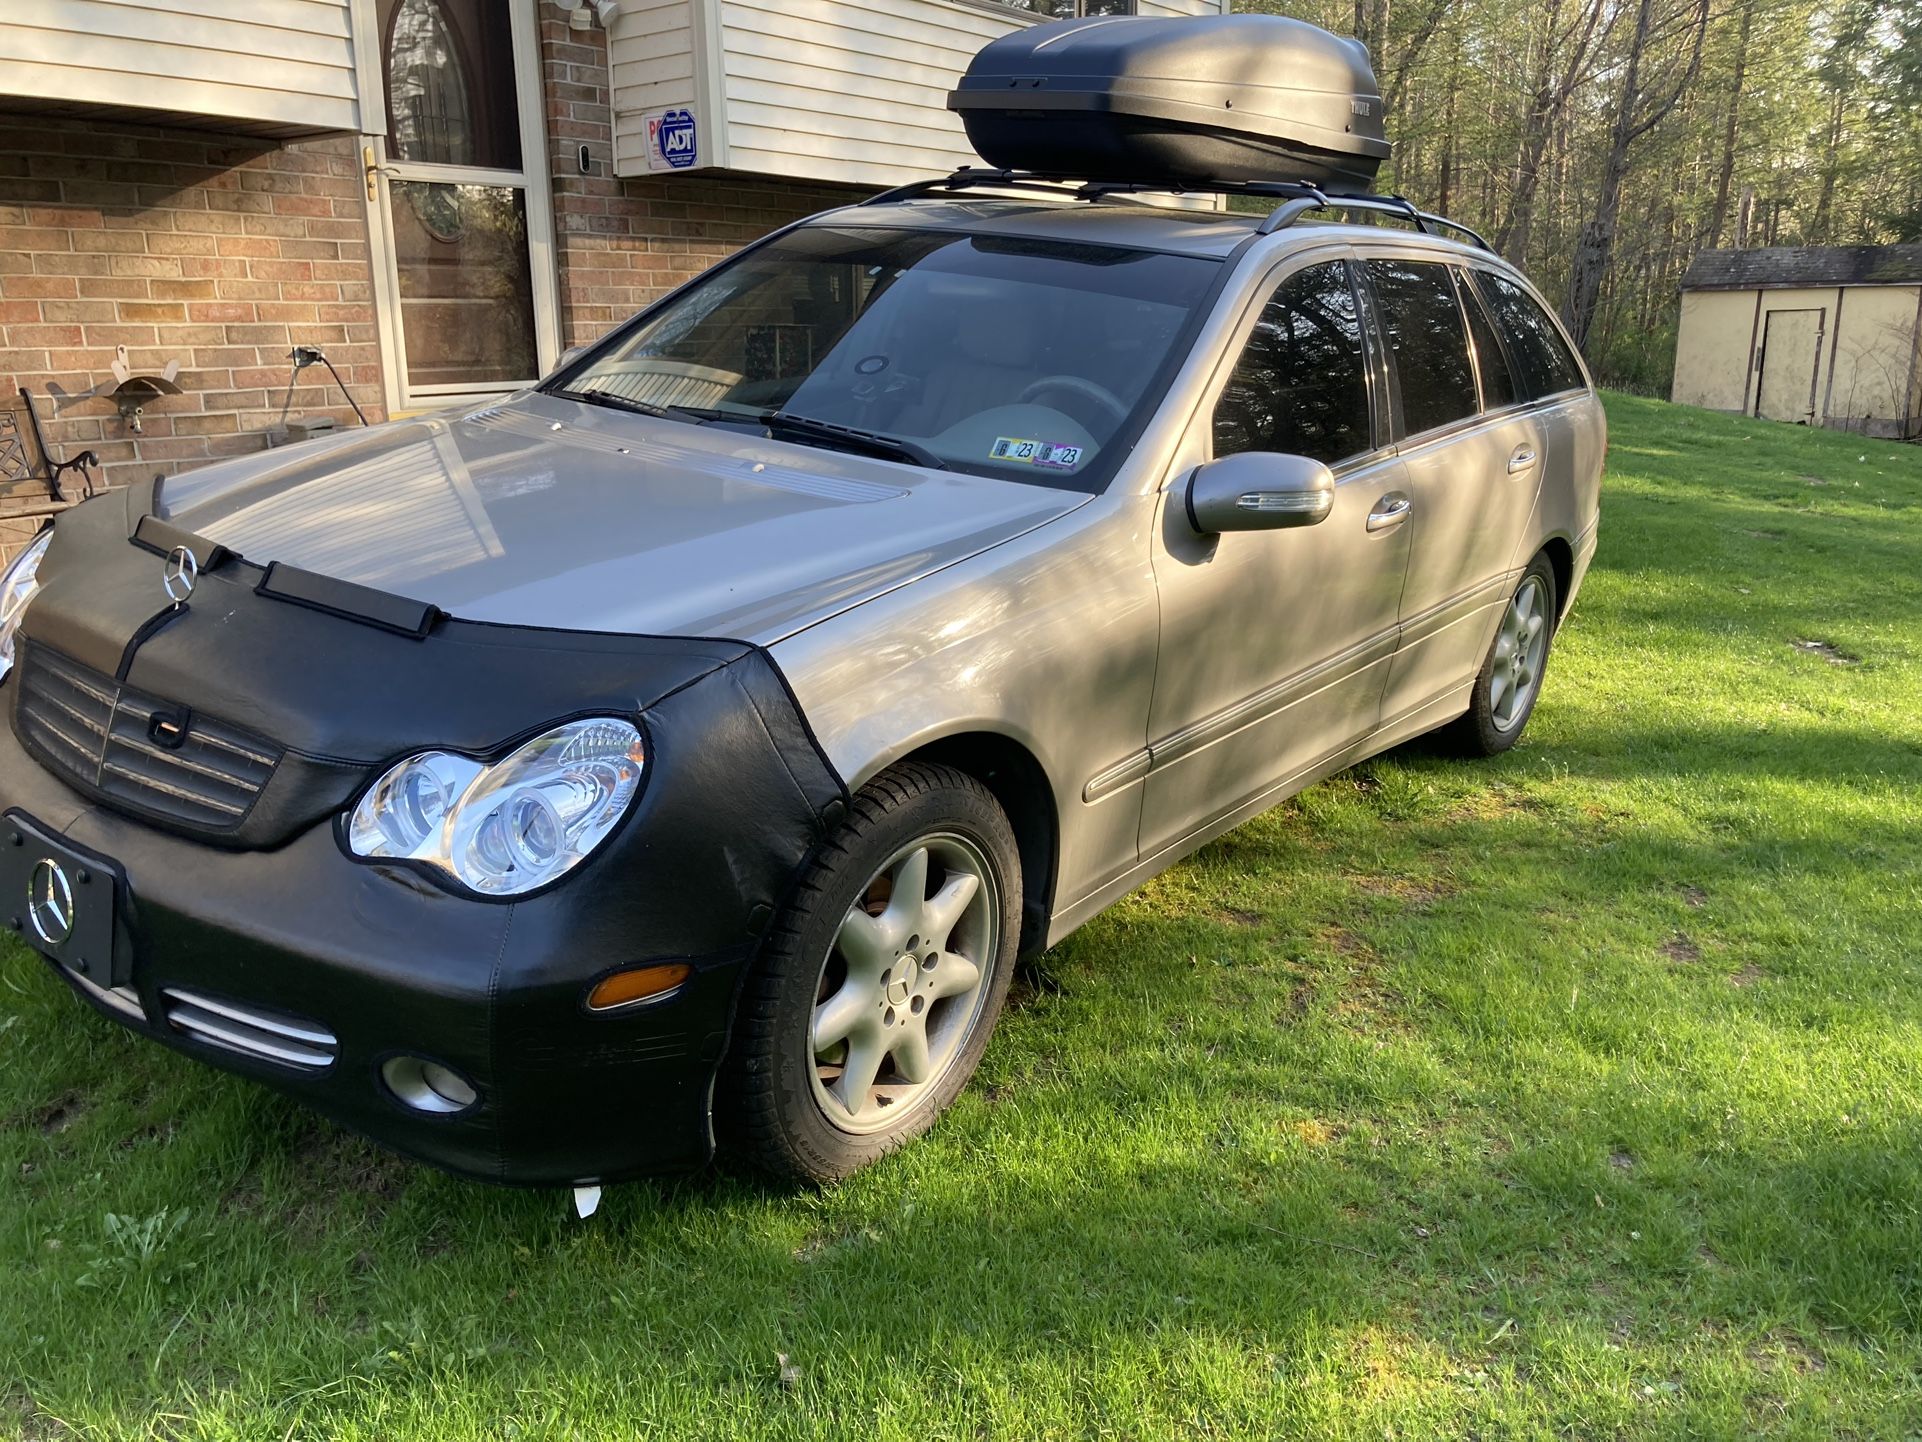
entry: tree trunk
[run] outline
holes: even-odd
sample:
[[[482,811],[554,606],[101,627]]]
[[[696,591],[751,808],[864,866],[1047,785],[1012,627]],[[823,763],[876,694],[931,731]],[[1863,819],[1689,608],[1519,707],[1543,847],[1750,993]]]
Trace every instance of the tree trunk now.
[[[1609,0],[1587,0],[1566,33],[1556,28],[1563,9],[1563,0],[1547,0],[1540,56],[1529,90],[1530,100],[1524,116],[1509,212],[1492,237],[1496,249],[1519,265],[1529,248],[1544,155],[1573,95],[1586,76],[1599,41],[1612,28],[1602,24]]]
[[[1509,215],[1492,238],[1496,249],[1513,262],[1520,264],[1527,250],[1534,216],[1534,205],[1543,157],[1555,117],[1548,107],[1547,97],[1538,95],[1526,118],[1522,150],[1518,163]]]
[[[1630,152],[1635,141],[1656,127],[1677,106],[1698,72],[1705,40],[1709,0],[1695,0],[1687,15],[1689,38],[1685,61],[1675,67],[1664,93],[1650,101],[1644,92],[1649,47],[1658,29],[1653,0],[1639,0],[1625,66],[1618,108],[1614,116],[1595,205],[1580,234],[1570,272],[1563,317],[1576,344],[1585,350],[1604,282],[1611,264]],[[1677,9],[1671,17],[1679,22],[1685,13]],[[1653,82],[1653,88],[1663,89],[1663,82]]]
[[[1708,242],[1710,249],[1719,246],[1727,219],[1735,157],[1735,146],[1754,15],[1754,0],[1748,0],[1743,6],[1720,158]]]
[[[1809,241],[1818,244],[1826,243],[1831,229],[1833,201],[1840,167],[1840,148],[1844,128],[1845,94],[1839,87],[1832,96],[1822,179],[1814,216],[1809,229]]]
[[[1586,349],[1602,284],[1611,260],[1618,221],[1622,183],[1626,175],[1629,150],[1634,137],[1635,111],[1640,96],[1642,67],[1646,45],[1653,23],[1652,0],[1640,0],[1615,116],[1594,211],[1583,226],[1572,263],[1562,318],[1578,348]]]

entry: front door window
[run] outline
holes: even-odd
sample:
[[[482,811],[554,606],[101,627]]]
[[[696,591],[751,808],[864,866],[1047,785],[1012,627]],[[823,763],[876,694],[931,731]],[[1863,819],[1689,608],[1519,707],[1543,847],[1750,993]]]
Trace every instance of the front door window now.
[[[532,44],[512,6],[500,0],[380,0],[377,8],[386,104],[386,163],[379,168],[393,268],[386,282],[401,364],[401,402],[413,405],[438,395],[508,389],[536,378],[555,347],[535,258],[547,256],[545,187],[524,166],[529,97],[523,94],[523,47]]]
[[[1265,307],[1212,414],[1215,457],[1249,451],[1306,455],[1332,466],[1372,448],[1373,402],[1369,387],[1359,308],[1347,261],[1331,261],[1296,272],[1281,285]]]

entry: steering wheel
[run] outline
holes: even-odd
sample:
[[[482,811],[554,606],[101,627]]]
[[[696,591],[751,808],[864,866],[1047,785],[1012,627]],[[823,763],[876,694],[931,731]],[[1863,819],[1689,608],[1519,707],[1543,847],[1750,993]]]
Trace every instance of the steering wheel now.
[[[867,403],[882,399],[918,400],[925,387],[925,378],[895,369],[884,376],[877,374],[865,374],[851,384],[850,392],[857,400]]]
[[[1089,401],[1112,417],[1117,425],[1124,425],[1129,420],[1129,411],[1125,404],[1109,390],[1095,382],[1082,377],[1066,374],[1057,374],[1040,378],[1026,386],[1019,396],[1020,403],[1028,403],[1051,391],[1058,391]]]

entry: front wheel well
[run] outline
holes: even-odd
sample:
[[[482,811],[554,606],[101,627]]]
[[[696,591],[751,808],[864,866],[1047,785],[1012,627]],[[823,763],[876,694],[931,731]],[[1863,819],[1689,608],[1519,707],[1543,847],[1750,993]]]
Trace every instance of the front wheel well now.
[[[1043,766],[1024,745],[1004,735],[990,732],[971,732],[940,738],[899,759],[946,764],[971,776],[988,788],[1007,816],[1016,837],[1022,872],[1023,918],[1019,954],[1028,956],[1044,948],[1051,913],[1058,852],[1058,818],[1053,790]]]

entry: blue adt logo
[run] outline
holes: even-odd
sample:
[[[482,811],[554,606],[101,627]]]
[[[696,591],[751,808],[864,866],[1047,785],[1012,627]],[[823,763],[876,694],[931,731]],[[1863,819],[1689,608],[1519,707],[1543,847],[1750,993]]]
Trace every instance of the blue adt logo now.
[[[662,159],[672,168],[686,168],[694,165],[697,155],[697,134],[695,116],[686,109],[666,111],[661,117],[658,126],[657,141]]]

